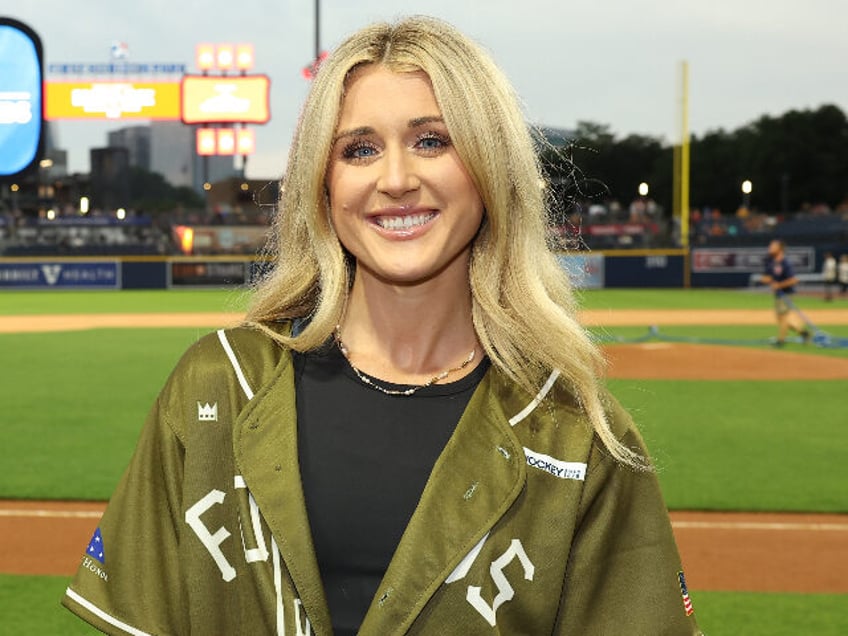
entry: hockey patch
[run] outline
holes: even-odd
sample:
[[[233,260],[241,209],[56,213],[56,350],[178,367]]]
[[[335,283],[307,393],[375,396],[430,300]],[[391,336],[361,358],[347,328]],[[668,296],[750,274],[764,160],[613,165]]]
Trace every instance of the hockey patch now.
[[[586,463],[576,462],[568,462],[557,459],[544,454],[535,452],[525,447],[524,450],[528,466],[544,471],[560,479],[566,479],[584,481],[587,467]]]

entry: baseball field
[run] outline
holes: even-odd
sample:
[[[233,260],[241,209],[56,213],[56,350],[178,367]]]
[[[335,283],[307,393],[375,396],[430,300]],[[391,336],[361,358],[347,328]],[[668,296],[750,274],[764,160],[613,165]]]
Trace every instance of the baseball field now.
[[[812,342],[792,341],[778,350],[771,343],[775,330],[769,295],[745,290],[604,290],[584,292],[582,318],[606,350],[611,391],[630,409],[651,449],[669,508],[700,625],[708,635],[840,635],[848,633],[848,418],[848,297],[826,302],[814,295],[798,295],[796,303],[816,332]],[[240,291],[0,292],[0,353],[3,363],[0,422],[0,634],[85,634],[91,631],[58,604],[86,546],[104,505],[128,460],[146,412],[182,351],[203,333],[238,322],[247,300]]]

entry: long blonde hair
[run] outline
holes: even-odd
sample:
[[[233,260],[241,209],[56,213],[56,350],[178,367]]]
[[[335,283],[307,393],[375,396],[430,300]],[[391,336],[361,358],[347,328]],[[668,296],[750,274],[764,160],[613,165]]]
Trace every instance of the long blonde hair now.
[[[344,309],[351,281],[352,266],[330,224],[325,176],[347,79],[354,68],[366,64],[380,64],[396,72],[423,71],[428,75],[451,138],[484,203],[486,214],[472,248],[469,275],[472,293],[472,317],[478,339],[495,367],[534,395],[553,369],[558,369],[610,453],[625,464],[642,467],[644,459],[617,441],[606,420],[600,384],[604,358],[577,320],[575,300],[568,278],[547,243],[546,209],[540,168],[531,135],[513,88],[485,50],[446,23],[429,17],[409,17],[393,24],[381,23],[368,26],[348,38],[322,63],[303,108],[290,153],[270,250],[275,262],[272,271],[257,284],[247,320],[296,351],[317,348],[329,338]],[[309,319],[302,333],[286,337],[267,327],[268,322],[297,318]]]

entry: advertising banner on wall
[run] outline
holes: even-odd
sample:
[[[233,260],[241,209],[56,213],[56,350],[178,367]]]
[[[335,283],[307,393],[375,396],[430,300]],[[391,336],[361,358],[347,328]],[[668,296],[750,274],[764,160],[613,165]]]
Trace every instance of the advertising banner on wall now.
[[[111,120],[132,119],[159,120],[180,120],[180,83],[173,81],[169,82],[115,81],[88,81],[90,82],[48,81],[45,85],[45,117],[49,120],[74,119],[107,119]]]
[[[220,261],[216,260],[202,261],[195,260],[187,261],[176,260],[169,263],[170,268],[169,277],[169,287],[223,287],[235,285],[244,285],[248,279],[248,261]]]
[[[29,168],[38,160],[42,142],[43,127],[42,112],[42,88],[43,78],[42,45],[36,33],[24,24],[14,20],[0,17],[0,176],[15,175]]]
[[[697,273],[760,273],[764,271],[767,255],[767,247],[728,247],[726,248],[693,248],[692,253],[692,272]],[[786,256],[797,273],[806,273],[815,271],[815,250],[811,247],[789,247],[785,249]]]
[[[0,262],[0,288],[37,289],[62,288],[117,289],[121,287],[120,265],[119,261],[94,261],[90,262],[80,261],[39,261],[34,262]]]

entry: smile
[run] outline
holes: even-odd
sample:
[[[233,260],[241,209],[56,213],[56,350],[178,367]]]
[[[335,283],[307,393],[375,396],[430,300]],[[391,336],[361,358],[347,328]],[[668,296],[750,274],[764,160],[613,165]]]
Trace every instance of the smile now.
[[[389,230],[407,230],[424,225],[434,218],[437,214],[431,213],[389,217],[385,216],[376,217],[374,222],[382,228]]]

